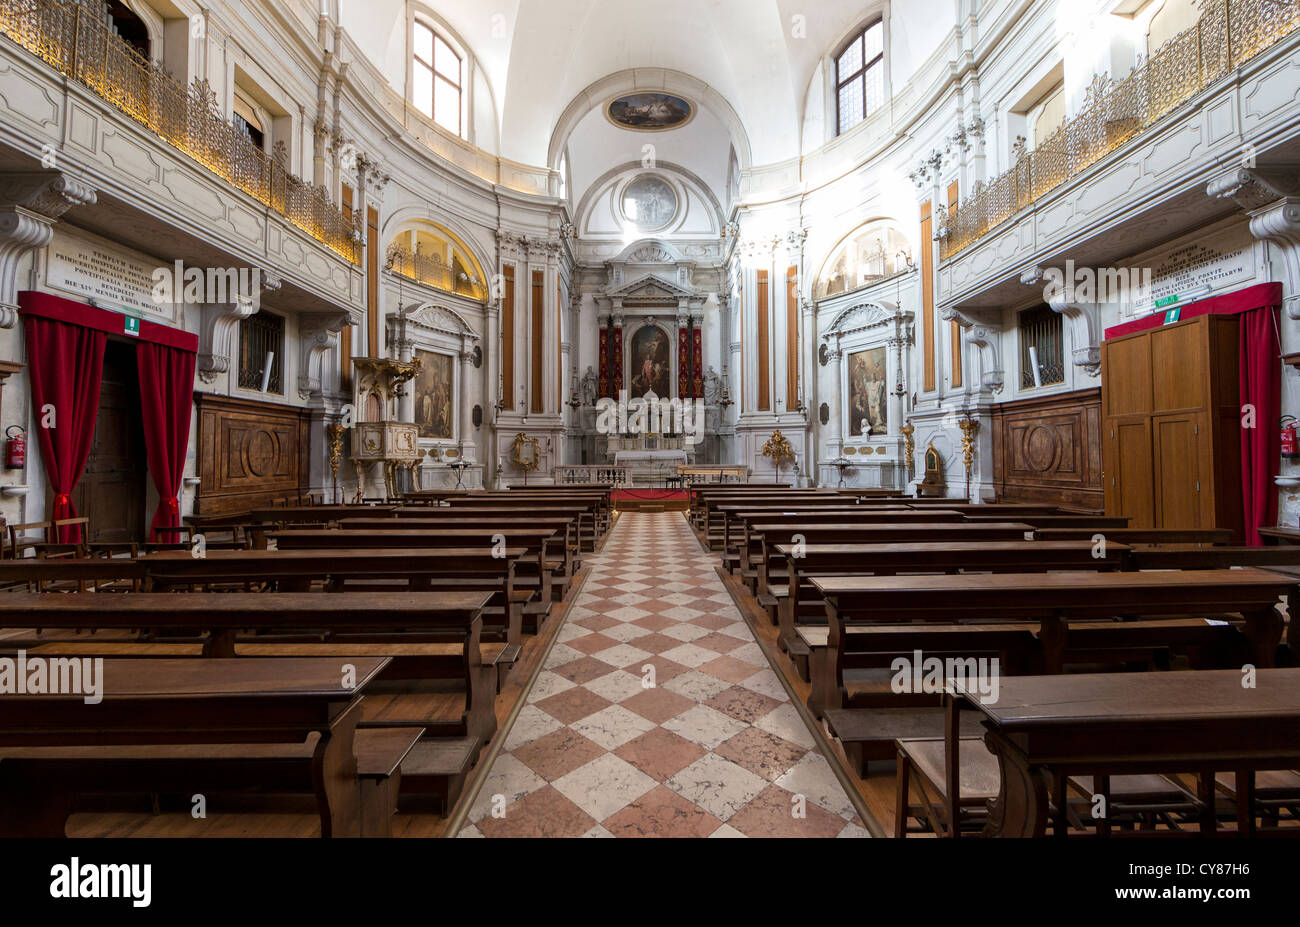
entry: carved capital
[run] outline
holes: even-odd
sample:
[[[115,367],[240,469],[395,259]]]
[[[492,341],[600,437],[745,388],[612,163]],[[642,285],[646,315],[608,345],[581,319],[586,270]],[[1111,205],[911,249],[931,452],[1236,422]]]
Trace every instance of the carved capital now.
[[[321,395],[326,360],[339,343],[339,334],[350,321],[350,315],[345,312],[307,313],[299,317],[299,367],[298,390],[300,398],[305,401]]]

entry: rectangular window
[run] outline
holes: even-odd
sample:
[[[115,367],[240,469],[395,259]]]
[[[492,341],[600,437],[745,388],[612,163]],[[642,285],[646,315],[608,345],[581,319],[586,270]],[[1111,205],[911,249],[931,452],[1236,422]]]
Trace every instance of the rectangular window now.
[[[1026,389],[1064,383],[1063,330],[1062,316],[1045,305],[1020,312],[1018,318],[1020,345],[1021,389]],[[1038,381],[1034,381],[1034,360],[1037,359]]]
[[[268,393],[283,394],[282,372],[285,337],[285,319],[267,311],[261,311],[240,322],[240,346],[238,384],[242,389],[262,390],[267,361],[271,360],[270,373],[266,389]]]

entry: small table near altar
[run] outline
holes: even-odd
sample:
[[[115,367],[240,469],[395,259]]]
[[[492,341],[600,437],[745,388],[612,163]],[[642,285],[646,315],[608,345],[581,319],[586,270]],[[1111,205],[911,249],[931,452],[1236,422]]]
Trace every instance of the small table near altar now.
[[[662,449],[656,450],[641,449],[637,450],[622,450],[615,453],[614,461],[616,466],[629,468],[633,483],[656,482],[664,482],[670,476],[676,476],[678,466],[687,466],[688,458],[686,451],[681,449]]]

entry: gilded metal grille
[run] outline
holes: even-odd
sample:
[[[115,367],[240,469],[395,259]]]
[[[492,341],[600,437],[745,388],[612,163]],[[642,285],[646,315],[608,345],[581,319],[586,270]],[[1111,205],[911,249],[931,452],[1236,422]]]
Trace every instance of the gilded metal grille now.
[[[1063,317],[1045,306],[1020,312],[1018,316],[1020,351],[1021,389],[1030,389],[1036,386],[1033,371],[1033,358],[1036,353],[1041,386],[1064,383]]]
[[[240,322],[240,351],[238,383],[241,388],[261,390],[267,356],[272,355],[271,372],[267,384],[267,393],[283,394],[282,376],[285,332],[284,318],[265,311],[260,311]]]
[[[207,82],[198,80],[188,89],[159,66],[141,56],[130,44],[117,36],[101,14],[73,0],[0,0],[0,32],[62,73],[80,83],[213,172],[267,206],[340,255],[356,264],[359,254],[355,230],[323,188],[315,188],[289,172],[279,158],[261,151],[224,117]]]
[[[941,241],[941,259],[947,259],[976,243],[992,229],[1133,138],[1223,76],[1300,28],[1300,0],[1204,0],[1199,23],[1164,44],[1144,65],[1118,81],[1099,75],[1094,79],[1084,108],[1033,151],[1023,153],[1008,171],[974,190],[973,195],[948,215],[947,234]]]
[[[434,288],[463,295],[476,300],[486,299],[487,294],[484,282],[479,280],[457,261],[449,267],[440,256],[421,253],[418,244],[414,249],[401,242],[394,242],[387,251],[386,260],[388,269],[404,277]]]

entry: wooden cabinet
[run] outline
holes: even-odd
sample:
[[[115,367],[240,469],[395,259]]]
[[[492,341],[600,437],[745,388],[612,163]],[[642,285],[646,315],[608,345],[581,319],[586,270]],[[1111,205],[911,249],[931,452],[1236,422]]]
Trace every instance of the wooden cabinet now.
[[[1242,524],[1239,381],[1239,324],[1235,315],[1205,315],[1193,319],[1109,340],[1102,344],[1102,410],[1103,482],[1107,515],[1129,516],[1133,528],[1228,528],[1241,534]]]

